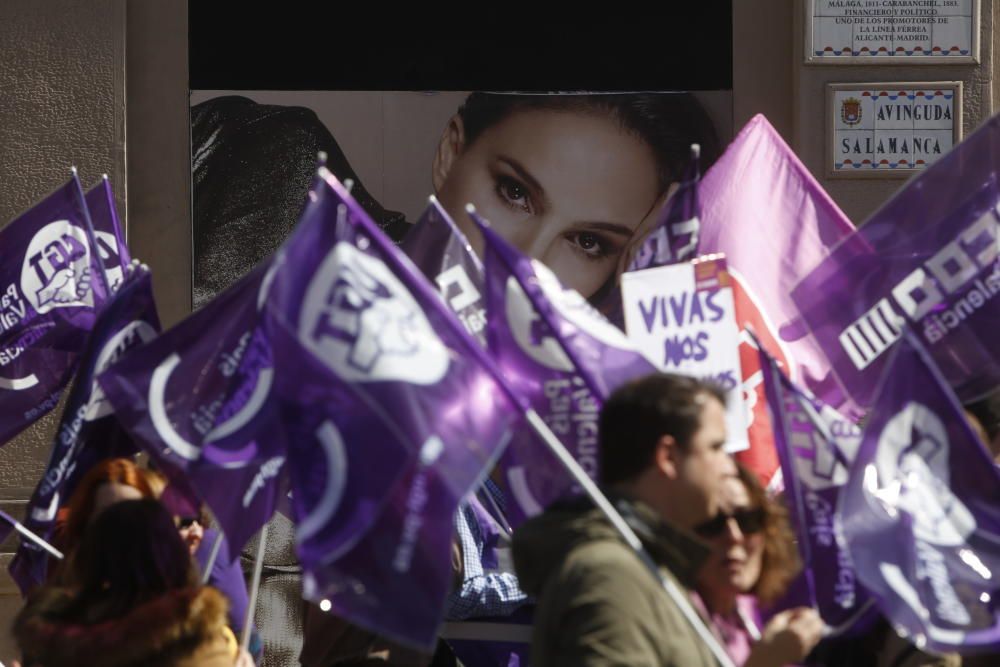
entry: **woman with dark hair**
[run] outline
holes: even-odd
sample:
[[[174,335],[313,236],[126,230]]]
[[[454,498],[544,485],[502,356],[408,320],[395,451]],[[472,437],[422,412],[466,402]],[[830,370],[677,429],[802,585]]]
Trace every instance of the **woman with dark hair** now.
[[[698,573],[697,590],[700,602],[734,662],[739,665],[747,664],[756,641],[767,640],[767,629],[761,626],[759,606],[766,607],[780,598],[800,569],[794,538],[785,508],[768,497],[755,475],[737,463],[738,477],[729,481],[727,506],[715,517],[695,527],[695,532],[713,547],[713,553]],[[790,656],[773,664],[796,661],[797,657]],[[758,650],[759,657],[763,659],[765,651]]]
[[[96,464],[87,472],[76,486],[65,507],[58,511],[54,543],[66,556],[63,561],[49,561],[49,581],[65,584],[71,583],[73,575],[73,562],[76,556],[76,550],[87,528],[100,513],[119,501],[152,498],[157,496],[144,471],[127,458],[106,459]]]
[[[15,620],[14,634],[23,655],[23,667],[61,667],[85,663],[94,667],[155,667],[248,665],[247,656],[238,654],[235,638],[226,625],[226,600],[216,590],[198,585],[196,571],[172,517],[156,500],[146,499],[119,502],[103,511],[86,532],[72,564],[74,587],[44,587],[34,594]]]
[[[145,473],[129,459],[123,458],[106,460],[94,466],[81,480],[74,491],[67,506],[62,510],[60,518],[65,521],[60,543],[71,549],[80,542],[87,527],[104,509],[119,501],[156,497]]]

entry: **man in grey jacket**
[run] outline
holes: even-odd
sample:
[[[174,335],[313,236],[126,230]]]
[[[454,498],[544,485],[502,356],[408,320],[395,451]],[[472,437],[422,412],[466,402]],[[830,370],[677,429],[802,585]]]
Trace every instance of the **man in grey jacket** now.
[[[709,666],[717,664],[706,643],[647,568],[598,511],[585,500],[558,503],[514,532],[514,564],[523,589],[538,598],[531,658],[533,667],[558,665]],[[600,477],[613,503],[639,537],[664,576],[686,591],[692,588],[695,573],[708,556],[708,547],[689,531],[722,510],[725,481],[736,474],[735,465],[725,450],[724,395],[716,387],[688,377],[656,373],[623,386],[610,397],[602,411],[600,425]],[[819,639],[823,625],[816,613],[802,609],[787,613],[767,628],[746,665],[779,665],[800,660]]]

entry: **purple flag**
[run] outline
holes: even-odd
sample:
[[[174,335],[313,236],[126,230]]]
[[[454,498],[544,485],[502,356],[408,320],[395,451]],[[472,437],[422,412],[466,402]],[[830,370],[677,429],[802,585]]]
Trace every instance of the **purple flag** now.
[[[433,645],[453,579],[450,555],[453,516],[462,497],[476,484],[501,451],[513,419],[520,417],[521,406],[498,378],[495,367],[419,271],[376,226],[330,172],[321,167],[297,229],[275,258],[277,269],[267,306],[267,328],[273,344],[277,393],[289,434],[289,461],[299,557],[304,569],[304,595],[312,600],[327,600],[335,613],[383,635],[426,648]]]
[[[470,333],[485,345],[486,314],[482,296],[484,281],[482,264],[472,249],[468,241],[433,195],[425,212],[400,244],[400,248],[438,289],[445,301]]]
[[[643,242],[630,262],[627,271],[633,271],[657,267],[693,259],[698,253],[700,206],[698,188],[700,177],[700,148],[693,144],[691,158],[676,192],[670,197],[656,225]]]
[[[102,264],[112,290],[116,290],[123,283],[127,267],[131,262],[130,252],[125,242],[124,232],[115,205],[113,192],[106,174],[99,184],[86,193],[86,201],[96,233],[96,240]]]
[[[12,221],[0,231],[0,446],[55,407],[74,370],[78,355],[94,322],[97,310],[104,302],[104,292],[99,288],[101,267],[93,250],[75,174],[70,180],[32,208]]]
[[[585,470],[595,480],[598,475],[598,414],[604,401],[616,387],[630,379],[656,371],[655,367],[631,345],[622,331],[598,313],[576,291],[564,289],[552,272],[543,264],[520,253],[473,214],[484,235],[488,314],[487,336],[489,348],[511,386],[529,402]],[[507,484],[509,516],[513,525],[541,511],[547,504],[574,489],[570,475],[533,432],[522,430],[515,434],[501,462]]]
[[[927,646],[930,650],[969,653],[1000,647],[1000,611],[995,604],[999,586],[994,575],[1000,571],[1000,476],[966,419],[955,397],[912,333],[898,343],[880,388],[856,458],[840,497],[844,541],[849,547],[859,580],[876,596],[882,612],[898,631],[909,636],[918,647]]]
[[[155,338],[160,329],[149,272],[138,267],[108,302],[99,314],[80,359],[80,367],[67,401],[47,467],[27,506],[24,525],[44,539],[51,540],[58,510],[66,504],[80,479],[96,464],[104,459],[133,455],[137,449],[112,416],[113,411],[95,380],[96,376],[129,351]],[[23,539],[9,571],[24,594],[45,581],[49,555],[31,540]]]
[[[994,336],[1000,329],[1000,261],[1000,183],[1000,117],[994,117],[950,152],[913,179],[795,288],[792,295],[811,331],[830,357],[834,370],[848,393],[859,405],[870,406],[875,399],[874,388],[885,367],[888,352],[907,326],[914,328],[948,381],[963,401],[975,400],[1000,385],[1000,355]]]
[[[701,207],[699,253],[725,253],[732,281],[738,323],[743,331],[752,328],[771,356],[779,360],[793,381],[813,392],[826,403],[840,410],[844,401],[825,354],[800,321],[798,308],[789,295],[793,286],[829,254],[829,248],[852,232],[854,227],[765,117],[758,114],[747,123],[716,163],[705,174],[699,186]],[[743,388],[748,408],[750,449],[738,453],[736,459],[756,472],[766,486],[773,482],[779,467],[768,419],[757,350],[745,335],[740,347]]]
[[[832,636],[865,631],[877,616],[868,592],[858,582],[848,549],[838,542],[839,519],[835,512],[840,494],[860,443],[861,431],[855,424],[793,384],[778,368],[774,360],[762,350],[760,362],[764,375],[764,385],[784,481],[785,495],[796,530],[799,550],[804,565],[803,578],[808,597],[804,602],[818,610]]]
[[[271,264],[264,262],[218,297],[150,343],[115,364],[98,379],[123,426],[170,479],[174,491],[190,488],[211,508],[232,547],[237,550],[270,518],[278,501],[281,473],[285,460],[284,432],[273,416],[271,347],[259,323],[259,311],[266,296]]]

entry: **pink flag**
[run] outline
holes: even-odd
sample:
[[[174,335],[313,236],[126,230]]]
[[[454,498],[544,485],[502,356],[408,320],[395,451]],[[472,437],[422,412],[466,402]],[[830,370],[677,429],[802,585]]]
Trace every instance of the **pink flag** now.
[[[826,403],[837,406],[845,402],[830,372],[828,359],[798,317],[798,310],[790,296],[793,287],[829,254],[829,249],[855,230],[851,222],[827,194],[763,115],[757,115],[747,124],[701,181],[699,192],[702,206],[699,254],[725,252],[734,284],[737,318],[742,330],[749,326],[794,382],[805,386]],[[737,455],[768,484],[779,468],[767,413],[759,359],[751,338],[744,333],[740,351],[745,394],[749,411],[751,449]]]

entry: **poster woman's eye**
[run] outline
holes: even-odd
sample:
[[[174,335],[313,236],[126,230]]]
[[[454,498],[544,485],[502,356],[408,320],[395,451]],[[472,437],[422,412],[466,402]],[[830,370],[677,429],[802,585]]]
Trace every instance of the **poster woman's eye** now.
[[[609,241],[598,234],[590,232],[579,232],[570,235],[568,239],[576,251],[591,259],[595,260],[602,259],[617,251],[615,244]]]
[[[498,196],[504,204],[511,208],[515,208],[527,212],[531,212],[531,204],[529,192],[527,187],[515,179],[504,175],[500,175],[496,177],[496,183],[495,187]]]

